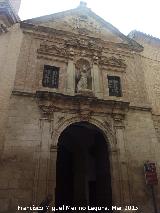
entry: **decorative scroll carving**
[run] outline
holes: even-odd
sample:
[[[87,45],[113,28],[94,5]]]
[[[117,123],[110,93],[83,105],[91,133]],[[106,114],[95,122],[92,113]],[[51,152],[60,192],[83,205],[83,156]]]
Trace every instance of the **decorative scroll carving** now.
[[[80,119],[85,121],[89,121],[91,117],[92,113],[89,109],[87,110],[80,111]]]
[[[39,49],[36,51],[40,54],[42,54],[55,55],[65,57],[67,56],[67,52],[64,46],[60,45],[62,46],[59,45],[57,46],[53,44],[49,45],[51,44],[41,44]]]
[[[129,102],[122,101],[104,100],[100,100],[94,97],[87,97],[79,95],[74,96],[64,95],[52,92],[41,91],[37,91],[36,94],[37,101],[38,105],[40,108],[44,113],[48,113],[54,111],[59,111],[68,112],[69,111],[73,113],[78,112],[82,107],[84,111],[85,106],[89,104],[89,107],[86,109],[92,110],[98,113],[103,114],[117,114],[121,115],[125,114],[128,109],[129,105]],[[79,103],[82,103],[81,108],[79,107]]]
[[[122,114],[120,114],[116,113],[112,115],[114,121],[114,125],[115,127],[124,128],[124,116],[126,115]]]
[[[102,57],[100,63],[101,65],[114,66],[115,67],[126,68],[126,65],[122,59],[118,59],[114,57],[108,57],[110,58],[104,57]]]
[[[52,104],[47,105],[45,104],[40,104],[39,107],[44,115],[47,116],[52,114],[53,112],[57,111],[61,110],[60,109]]]
[[[66,47],[72,46],[70,47],[79,48],[77,49],[82,48],[87,48],[92,50],[93,49],[98,51],[102,51],[102,46],[99,40],[98,41],[93,39],[87,39],[77,38],[73,38],[71,39],[65,42],[67,43],[65,43]]]
[[[90,19],[89,18],[88,16],[84,15],[79,15],[81,16],[74,17],[73,16],[71,20],[70,18],[70,22],[71,22],[73,27],[72,27],[73,29],[78,31],[81,34],[85,34],[85,35],[90,33],[92,32],[97,33],[101,33],[102,29],[102,28],[99,24],[94,21]]]

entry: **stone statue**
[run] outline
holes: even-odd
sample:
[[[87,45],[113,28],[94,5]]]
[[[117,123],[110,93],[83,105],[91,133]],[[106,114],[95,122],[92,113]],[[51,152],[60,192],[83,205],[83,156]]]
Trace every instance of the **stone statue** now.
[[[80,78],[77,84],[77,91],[85,90],[88,89],[88,75],[86,65],[83,65],[82,69],[80,73]]]
[[[75,89],[76,93],[83,95],[90,95],[88,96],[92,95],[93,91],[92,93],[92,81],[91,72],[90,63],[86,60],[82,58],[80,59],[76,62],[76,68],[75,85]]]

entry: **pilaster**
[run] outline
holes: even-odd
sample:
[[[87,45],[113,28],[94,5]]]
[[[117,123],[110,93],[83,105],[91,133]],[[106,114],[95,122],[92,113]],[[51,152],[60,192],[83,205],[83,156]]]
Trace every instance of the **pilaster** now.
[[[50,122],[45,118],[40,119],[41,138],[39,146],[37,146],[35,152],[34,156],[35,164],[34,180],[33,187],[33,201],[37,204],[35,205],[39,205],[40,202],[46,198],[48,194],[53,194],[53,188],[51,192],[49,186],[53,184],[50,184],[50,169],[51,166],[50,143],[51,145]]]
[[[74,53],[71,47],[70,52],[70,56],[68,61],[67,74],[67,82],[66,89],[66,93],[70,95],[74,95],[75,89],[75,67],[73,59]]]
[[[101,98],[102,98],[102,88],[101,86],[102,78],[100,74],[100,71],[98,65],[98,58],[96,55],[94,58],[93,68],[92,66],[92,73],[91,71],[92,75],[92,82],[93,88],[92,88],[94,91],[96,97]]]
[[[56,169],[57,153],[57,146],[51,146],[50,155],[51,159],[50,164],[50,172],[48,190],[51,193],[49,194],[53,194],[53,206],[55,206],[55,201],[56,185]]]
[[[124,116],[116,114],[116,115],[113,116],[114,121],[114,125],[116,137],[116,144],[118,151],[118,160],[119,166],[118,164],[119,169],[119,173],[120,181],[119,179],[120,184],[120,188],[121,206],[125,207],[126,205],[130,205],[131,200],[130,195],[129,177],[128,170],[128,163],[126,146],[125,141],[125,131],[124,120]]]

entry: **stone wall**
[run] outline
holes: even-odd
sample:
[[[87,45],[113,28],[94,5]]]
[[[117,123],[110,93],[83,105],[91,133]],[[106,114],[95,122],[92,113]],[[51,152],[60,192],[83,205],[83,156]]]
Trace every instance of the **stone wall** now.
[[[1,169],[3,172],[0,176],[0,197],[1,207],[0,212],[16,212],[18,205],[24,207],[26,206],[39,205],[49,192],[54,192],[53,181],[50,185],[49,172],[54,172],[54,168],[51,168],[51,164],[52,164],[57,161],[54,158],[54,162],[50,161],[51,152],[50,151],[51,137],[50,126],[49,122],[42,119],[40,113],[39,109],[34,98],[30,97],[12,96],[10,103],[8,119],[8,123],[6,129],[6,135],[5,146],[1,163]],[[3,201],[6,204],[3,207]]]
[[[88,60],[93,70],[93,60],[87,54],[83,56],[79,53],[75,53],[74,59],[65,58],[59,57],[51,50],[44,50],[47,52],[42,53],[42,46],[46,45],[48,49],[49,48],[55,48],[54,45],[62,45],[63,40],[63,36],[58,36],[56,37],[52,34],[44,34],[48,39],[48,41],[45,40],[43,34],[39,35],[34,32],[34,35],[27,31],[24,35],[19,59],[17,65],[17,69],[14,87],[14,90],[19,91],[34,93],[38,90],[53,92],[58,92],[64,94],[68,94],[67,82],[69,84],[71,90],[72,90],[71,94],[74,95],[75,93],[75,79],[71,80],[70,79],[69,83],[67,78],[75,78],[75,73],[73,77],[71,72],[75,72],[75,67],[76,61],[82,58]],[[98,74],[98,79],[93,80],[93,88],[99,89],[98,93],[100,93],[99,98],[105,99],[129,101],[133,106],[142,107],[150,107],[148,98],[148,94],[146,90],[146,84],[144,74],[143,60],[140,55],[122,48],[116,49],[116,47],[108,50],[108,43],[104,43],[104,48],[102,57],[114,58],[118,60],[122,60],[126,66],[126,68],[119,68],[106,65],[104,67],[100,64],[94,66],[94,68]],[[52,65],[60,67],[59,85],[58,89],[46,88],[42,86],[43,70],[45,64]],[[113,75],[121,77],[122,91],[122,97],[109,97],[108,90],[107,75]],[[68,50],[60,47],[62,52]],[[72,67],[68,70],[67,70],[70,65]],[[71,63],[73,64],[73,69],[71,64]],[[84,51],[82,48],[82,53]],[[50,56],[52,53],[52,57]],[[79,54],[79,56],[75,55]],[[70,57],[69,55],[66,57]]]
[[[159,115],[160,113],[160,85],[160,40],[158,39],[139,32],[133,32],[133,34],[131,37],[144,46],[144,50],[141,54],[142,58],[141,57],[142,63],[142,68],[143,66],[145,80],[146,88],[148,94],[149,100],[151,104],[152,108],[152,113],[156,115]]]
[[[140,32],[133,31],[133,33],[131,33],[130,37],[134,39],[142,45],[144,46],[144,50],[141,54],[142,65],[143,67],[145,80],[146,90],[148,94],[149,101],[151,105],[152,109],[152,117],[154,124],[158,141],[160,141],[160,40],[158,39]]]
[[[16,68],[18,57],[19,57],[21,41],[22,40],[22,36],[21,32],[19,28],[19,24],[17,24],[12,27],[8,33],[5,33],[0,36],[0,44],[1,48],[0,55],[0,118],[1,116],[0,123],[0,130],[1,128],[0,135],[0,152],[3,150],[4,140],[5,125],[6,119],[8,112],[9,100],[13,89],[15,76],[16,72]]]
[[[28,206],[34,204],[38,205],[46,196],[49,193],[54,194],[55,182],[56,146],[58,138],[65,127],[73,122],[82,121],[87,121],[99,126],[102,130],[108,139],[110,146],[113,194],[114,205],[119,204],[137,205],[142,212],[149,213],[153,212],[150,192],[145,183],[143,171],[143,165],[146,160],[154,160],[157,164],[157,171],[159,177],[159,145],[156,134],[159,134],[159,123],[156,116],[153,120],[149,102],[150,100],[154,113],[159,113],[159,103],[148,76],[155,81],[158,74],[158,68],[153,69],[154,75],[149,72],[150,68],[145,67],[158,66],[149,62],[154,59],[148,59],[137,52],[132,51],[124,45],[118,48],[114,43],[104,42],[104,48],[102,56],[108,61],[101,65],[98,57],[90,54],[90,48],[86,48],[70,50],[61,48],[65,39],[73,39],[70,34],[64,34],[58,31],[53,33],[51,29],[29,29],[20,29],[18,24],[12,28],[14,33],[9,32],[5,37],[1,36],[0,42],[3,46],[3,51],[0,52],[0,76],[2,80],[0,82],[0,101],[1,105],[0,114],[1,117],[0,126],[2,136],[1,149],[3,153],[0,166],[3,173],[0,174],[0,196],[1,212],[16,212],[17,205]],[[94,76],[93,86],[95,94],[89,98],[76,99],[74,78],[70,81],[69,77],[73,77],[75,62],[81,58],[86,58],[92,66],[93,78]],[[42,87],[42,77],[44,64],[55,65],[60,67],[60,80],[58,89],[50,89]],[[123,97],[109,97],[107,81],[107,75],[116,75],[121,77]],[[48,95],[44,102],[40,103],[36,96],[37,91]],[[49,115],[46,109],[52,112],[56,109],[56,117]],[[53,99],[49,94],[54,94],[57,99]],[[156,186],[156,197],[160,190]],[[68,82],[72,84],[67,91]],[[155,131],[154,124],[157,126],[157,132]],[[75,103],[69,104],[70,99]],[[5,134],[5,145],[4,142],[4,132]],[[57,49],[54,45],[59,45]]]
[[[63,113],[59,111],[50,119],[43,114],[38,105],[37,99],[32,96],[15,95],[11,96],[10,103],[8,121],[6,132],[5,148],[1,162],[1,169],[3,172],[0,176],[0,197],[1,203],[6,203],[0,211],[3,212],[16,212],[17,206],[24,206],[37,205],[50,193],[54,194],[55,182],[56,158],[56,149],[52,148],[57,142],[58,138],[65,127],[71,123],[77,122],[79,118],[79,114],[74,114],[73,112]],[[150,189],[145,184],[143,165],[146,160],[150,160],[156,162],[157,166],[158,178],[159,176],[159,144],[156,136],[150,111],[143,111],[135,109],[130,109],[126,115],[123,123],[115,116],[115,122],[112,118],[113,114],[97,115],[90,118],[89,122],[96,120],[102,123],[104,127],[100,127],[104,132],[108,138],[110,146],[113,197],[114,205],[130,204],[139,207],[140,211],[148,213],[153,212],[153,208]],[[159,189],[155,186],[156,197],[158,200]],[[63,107],[66,105],[63,102]]]
[[[151,188],[145,184],[145,181],[143,165],[147,160],[151,161],[156,162],[158,177],[159,179],[160,169],[159,156],[160,152],[159,149],[160,145],[158,141],[156,136],[153,122],[151,113],[146,111],[136,110],[130,110],[126,118],[126,129],[125,133],[126,141],[126,150],[128,159],[129,171],[129,180],[131,199],[131,203],[138,206],[141,212],[154,212],[153,207],[153,203],[151,193]],[[160,195],[159,187],[155,185],[155,191],[157,203],[160,198],[159,193]]]

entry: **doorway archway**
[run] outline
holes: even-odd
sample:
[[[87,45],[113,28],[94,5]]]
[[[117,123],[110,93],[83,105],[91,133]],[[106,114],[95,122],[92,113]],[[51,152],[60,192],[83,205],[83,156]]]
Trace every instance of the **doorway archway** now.
[[[112,206],[112,192],[111,185],[110,164],[109,159],[108,146],[105,138],[102,131],[94,125],[87,122],[78,122],[68,126],[61,134],[58,141],[57,148],[56,176],[56,198],[55,202],[57,207],[62,205],[73,206],[105,206],[109,207]]]

